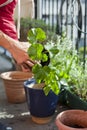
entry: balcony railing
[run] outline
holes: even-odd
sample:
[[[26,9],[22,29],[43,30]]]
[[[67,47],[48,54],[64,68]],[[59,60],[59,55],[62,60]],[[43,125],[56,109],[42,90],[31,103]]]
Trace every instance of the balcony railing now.
[[[56,33],[62,35],[60,34],[64,31],[66,32],[68,37],[73,41],[73,45],[75,46],[78,51],[80,47],[83,47],[84,52],[83,55],[84,63],[85,61],[86,51],[87,35],[87,0],[35,0],[35,18],[44,20],[46,22],[44,23],[51,24],[49,25],[53,28],[51,29],[56,32]]]

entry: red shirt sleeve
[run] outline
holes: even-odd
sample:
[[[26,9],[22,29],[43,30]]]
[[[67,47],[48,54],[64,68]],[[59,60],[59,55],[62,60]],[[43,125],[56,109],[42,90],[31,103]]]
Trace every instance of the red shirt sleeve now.
[[[8,0],[0,0],[0,5],[7,1]]]

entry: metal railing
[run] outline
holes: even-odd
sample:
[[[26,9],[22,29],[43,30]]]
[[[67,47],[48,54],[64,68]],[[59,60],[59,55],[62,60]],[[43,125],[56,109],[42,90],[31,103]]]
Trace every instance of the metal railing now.
[[[83,55],[84,62],[85,62],[86,50],[87,34],[87,0],[35,0],[35,18],[37,19],[41,19],[45,21],[45,23],[49,24],[52,28],[52,30],[56,32],[56,33],[61,35],[62,32],[65,31],[68,37],[71,38],[71,39],[77,50],[79,50],[80,47],[83,47],[84,52]]]

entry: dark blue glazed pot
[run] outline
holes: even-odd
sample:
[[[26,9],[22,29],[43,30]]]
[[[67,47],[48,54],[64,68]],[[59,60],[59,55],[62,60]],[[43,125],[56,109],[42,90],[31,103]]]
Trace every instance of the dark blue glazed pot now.
[[[58,101],[58,97],[59,96],[55,95],[51,90],[47,96],[45,95],[43,89],[39,88],[41,89],[30,88],[30,86],[36,83],[34,79],[34,78],[30,79],[28,81],[24,82],[24,86],[27,100],[28,104],[28,107],[31,114],[32,115],[36,117],[47,117],[53,115],[55,111]]]

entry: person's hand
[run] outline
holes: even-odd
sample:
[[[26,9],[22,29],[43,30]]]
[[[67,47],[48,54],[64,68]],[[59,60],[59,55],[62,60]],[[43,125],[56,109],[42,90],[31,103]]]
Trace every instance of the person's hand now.
[[[28,60],[24,62],[21,64],[20,63],[21,70],[27,72],[32,71],[32,68],[35,63],[35,62],[30,60],[29,58]]]
[[[16,64],[21,67],[22,71],[31,71],[32,67],[35,63],[35,62],[30,59],[27,53],[27,51],[30,45],[28,44],[30,43],[24,42],[18,42],[15,44],[13,44],[13,49],[12,47],[13,51],[12,54],[15,60],[16,60]]]

